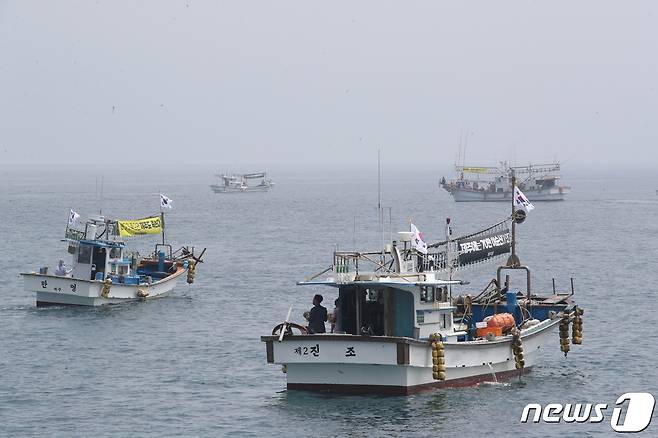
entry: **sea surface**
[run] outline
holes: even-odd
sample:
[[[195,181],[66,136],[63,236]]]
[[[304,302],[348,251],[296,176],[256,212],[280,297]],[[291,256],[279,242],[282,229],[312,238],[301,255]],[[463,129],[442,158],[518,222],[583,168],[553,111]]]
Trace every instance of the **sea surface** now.
[[[560,352],[557,331],[553,343],[542,350],[540,364],[521,380],[461,389],[435,390],[408,397],[366,397],[322,395],[285,390],[285,376],[277,366],[267,364],[261,336],[285,318],[289,305],[297,322],[317,292],[324,294],[326,302],[332,304],[336,290],[295,286],[296,282],[329,267],[335,247],[379,249],[376,169],[281,169],[270,172],[277,186],[269,193],[231,195],[211,194],[212,168],[158,169],[3,167],[0,178],[0,370],[0,436],[117,436],[463,436],[611,436],[609,418],[617,396],[627,392],[658,392],[658,272],[658,175],[651,172],[572,172],[564,176],[574,191],[564,203],[539,203],[518,230],[520,260],[532,268],[534,291],[550,293],[552,277],[560,290],[567,290],[573,276],[578,303],[584,308],[584,345],[573,347],[567,358]],[[100,308],[35,307],[35,295],[25,291],[19,273],[53,265],[68,253],[62,240],[70,207],[84,216],[100,211],[114,218],[137,218],[159,212],[159,192],[172,198],[174,207],[166,216],[167,239],[176,246],[186,244],[208,249],[192,286],[182,283],[169,297]],[[445,217],[451,217],[456,236],[484,228],[509,214],[508,204],[456,204],[438,186],[438,171],[385,167],[382,204],[385,208],[385,238],[414,222],[431,242],[444,238]],[[520,415],[526,403],[609,403],[605,422],[597,424],[520,424]],[[495,264],[464,275],[472,282],[463,290],[477,293],[495,274]],[[158,238],[136,238],[129,244],[144,254],[150,251]],[[658,436],[657,419],[644,434]]]

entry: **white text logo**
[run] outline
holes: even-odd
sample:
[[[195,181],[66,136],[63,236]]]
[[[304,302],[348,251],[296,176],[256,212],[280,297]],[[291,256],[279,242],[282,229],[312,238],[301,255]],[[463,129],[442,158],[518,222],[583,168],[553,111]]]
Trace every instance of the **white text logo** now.
[[[544,406],[532,403],[525,406],[520,419],[522,423],[532,422],[537,424],[541,421],[548,423],[558,423],[562,421],[566,423],[600,423],[606,418],[604,414],[609,404],[601,403],[597,404],[587,403],[565,404],[551,403]],[[640,432],[646,429],[651,422],[656,400],[651,393],[626,393],[617,398],[610,420],[610,425],[615,432]]]

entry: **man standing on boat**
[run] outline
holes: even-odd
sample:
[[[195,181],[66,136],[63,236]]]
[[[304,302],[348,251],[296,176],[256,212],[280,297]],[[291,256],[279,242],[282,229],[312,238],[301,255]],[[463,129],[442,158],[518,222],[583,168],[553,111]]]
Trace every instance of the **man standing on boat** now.
[[[321,294],[316,294],[313,299],[313,306],[309,312],[305,316],[309,322],[308,327],[308,334],[319,333],[326,333],[325,325],[325,321],[327,321],[327,309],[321,305],[323,298]]]
[[[68,276],[71,272],[73,270],[67,270],[66,266],[63,259],[59,259],[58,265],[55,271],[55,275],[60,276]]]

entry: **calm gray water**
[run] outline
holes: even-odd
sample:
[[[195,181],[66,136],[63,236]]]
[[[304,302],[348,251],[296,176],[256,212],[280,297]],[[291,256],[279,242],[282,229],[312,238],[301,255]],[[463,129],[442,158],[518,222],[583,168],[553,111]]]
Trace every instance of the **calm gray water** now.
[[[560,352],[556,332],[554,345],[543,351],[541,364],[520,382],[427,392],[409,397],[341,397],[285,391],[285,377],[277,367],[265,364],[265,347],[258,339],[284,318],[290,304],[298,321],[317,291],[333,302],[334,290],[296,287],[294,282],[329,266],[334,245],[377,248],[376,168],[365,174],[327,169],[319,172],[281,171],[271,173],[277,185],[269,194],[219,195],[210,193],[211,169],[97,171],[104,175],[104,196],[100,202],[93,169],[5,168],[0,177],[0,237],[5,253],[0,259],[0,436],[261,436],[266,435],[311,436],[486,436],[517,433],[532,437],[555,433],[610,436],[609,416],[599,425],[523,425],[518,421],[525,403],[584,402],[613,404],[623,392],[646,391],[658,395],[656,360],[658,349],[655,315],[658,308],[656,262],[658,254],[658,176],[623,172],[610,183],[605,175],[568,176],[574,192],[567,202],[538,205],[519,229],[521,260],[533,268],[535,291],[549,291],[554,276],[560,289],[567,289],[570,275],[575,278],[577,300],[585,308],[584,345],[564,357]],[[99,308],[36,308],[34,295],[24,292],[19,272],[53,264],[66,252],[62,239],[69,207],[85,215],[101,207],[108,216],[130,218],[157,212],[160,191],[174,200],[174,209],[167,216],[168,238],[173,243],[209,248],[192,287],[182,284],[171,296],[151,301]],[[386,172],[384,206],[392,206],[393,230],[405,229],[409,217],[432,241],[442,238],[445,216],[452,217],[457,235],[498,221],[508,213],[507,204],[456,204],[436,186],[441,175],[425,171],[404,173],[392,169]],[[472,291],[481,289],[495,273],[495,265],[470,276]],[[136,249],[150,250],[155,239],[134,239]],[[645,434],[655,436],[658,424],[655,420]]]

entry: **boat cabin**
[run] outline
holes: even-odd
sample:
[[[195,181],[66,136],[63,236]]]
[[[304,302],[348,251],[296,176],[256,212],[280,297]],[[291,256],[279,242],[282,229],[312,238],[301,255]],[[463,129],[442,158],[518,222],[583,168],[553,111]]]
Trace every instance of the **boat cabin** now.
[[[125,250],[125,243],[119,239],[113,222],[105,220],[101,215],[90,219],[85,225],[84,231],[67,228],[67,234],[66,239],[69,243],[68,250],[72,257],[72,269],[71,274],[73,278],[87,280],[96,280],[100,281],[110,278],[114,283],[139,284],[139,277],[136,273],[136,266],[137,262],[132,255],[128,259]],[[97,235],[101,226],[100,235]]]
[[[357,282],[339,287],[338,313],[340,320],[336,324],[345,334],[419,338],[427,338],[429,334],[439,332],[446,336],[454,336],[452,312],[456,309],[452,306],[448,286],[441,283],[420,285],[412,284],[408,286],[404,284],[394,285],[390,281],[384,286],[377,285],[375,281],[361,285]]]
[[[99,280],[110,278],[117,282],[125,282],[129,283],[132,276],[133,267],[132,259],[123,259],[123,252],[125,244],[121,242],[98,240],[82,240],[69,245],[69,251],[72,255],[73,263],[72,277],[80,279]]]

